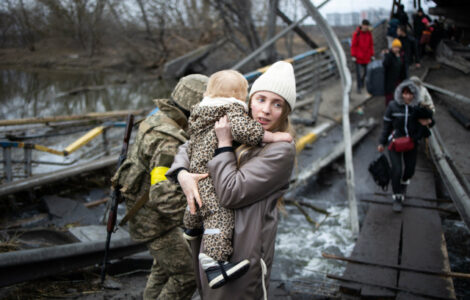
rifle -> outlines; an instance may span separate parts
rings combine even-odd
[[[111,236],[115,229],[117,214],[118,205],[121,201],[120,187],[119,185],[114,188],[112,193],[110,210],[108,215],[107,228],[107,237],[105,246],[105,250],[101,273],[101,284],[103,284],[105,279],[106,273],[106,268],[108,255],[110,244]],[[117,165],[118,169],[125,160],[127,156],[128,145],[131,136],[134,118],[133,114],[129,114],[127,118],[125,133],[121,150]]]

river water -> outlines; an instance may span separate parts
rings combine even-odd
[[[0,119],[11,119],[82,114],[90,112],[100,112],[117,110],[151,108],[153,107],[152,99],[168,96],[174,83],[146,77],[138,77],[129,75],[110,73],[98,73],[44,72],[9,70],[0,70]],[[78,92],[69,94],[74,91]]]

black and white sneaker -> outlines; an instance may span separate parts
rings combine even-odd
[[[228,262],[218,262],[219,265],[208,268],[205,272],[208,280],[209,286],[214,289],[221,287],[227,283],[230,280],[236,279],[242,276],[248,271],[249,267],[249,259],[244,260],[239,262],[234,263]]]
[[[183,237],[187,240],[189,241],[197,239],[200,236],[204,233],[204,229],[202,228],[191,229],[187,229],[185,228],[183,232]]]
[[[403,205],[402,207],[403,196],[400,194],[396,194],[394,195],[393,196],[393,201],[392,210],[397,213],[400,213],[402,211]]]
[[[401,180],[401,192],[403,196],[405,196],[407,191],[407,189],[410,183],[410,179],[409,179],[405,181]]]

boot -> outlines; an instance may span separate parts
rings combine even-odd
[[[206,274],[208,283],[211,288],[215,289],[221,287],[226,284],[229,280],[233,280],[242,276],[248,271],[249,267],[249,261],[248,259],[238,262],[218,262],[213,259],[205,254],[200,252],[199,259],[201,265]]]
[[[394,201],[393,204],[392,209],[393,211],[398,213],[402,211],[402,207],[403,195],[401,194],[395,194],[392,196]]]
[[[408,187],[410,183],[410,179],[409,179],[405,181],[401,180],[401,192],[404,197],[406,195],[407,187]]]
[[[183,237],[187,240],[189,241],[194,240],[198,238],[204,233],[204,229],[202,228],[197,228],[193,229],[185,228],[183,231]]]

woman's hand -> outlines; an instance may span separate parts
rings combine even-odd
[[[433,121],[429,118],[427,119],[418,119],[419,123],[424,126],[429,126],[432,122]]]
[[[198,181],[205,178],[209,176],[207,173],[203,174],[198,174],[190,173],[185,170],[183,170],[178,173],[177,179],[186,197],[188,205],[190,209],[190,213],[194,215],[196,212],[196,202],[200,208],[203,205],[199,194],[198,187]]]
[[[384,150],[384,146],[380,144],[380,145],[377,146],[378,153],[379,152],[383,152]]]
[[[233,137],[231,131],[231,126],[227,116],[224,116],[217,121],[214,126],[216,135],[218,140],[218,146],[219,148],[224,147],[231,147],[232,145]]]

